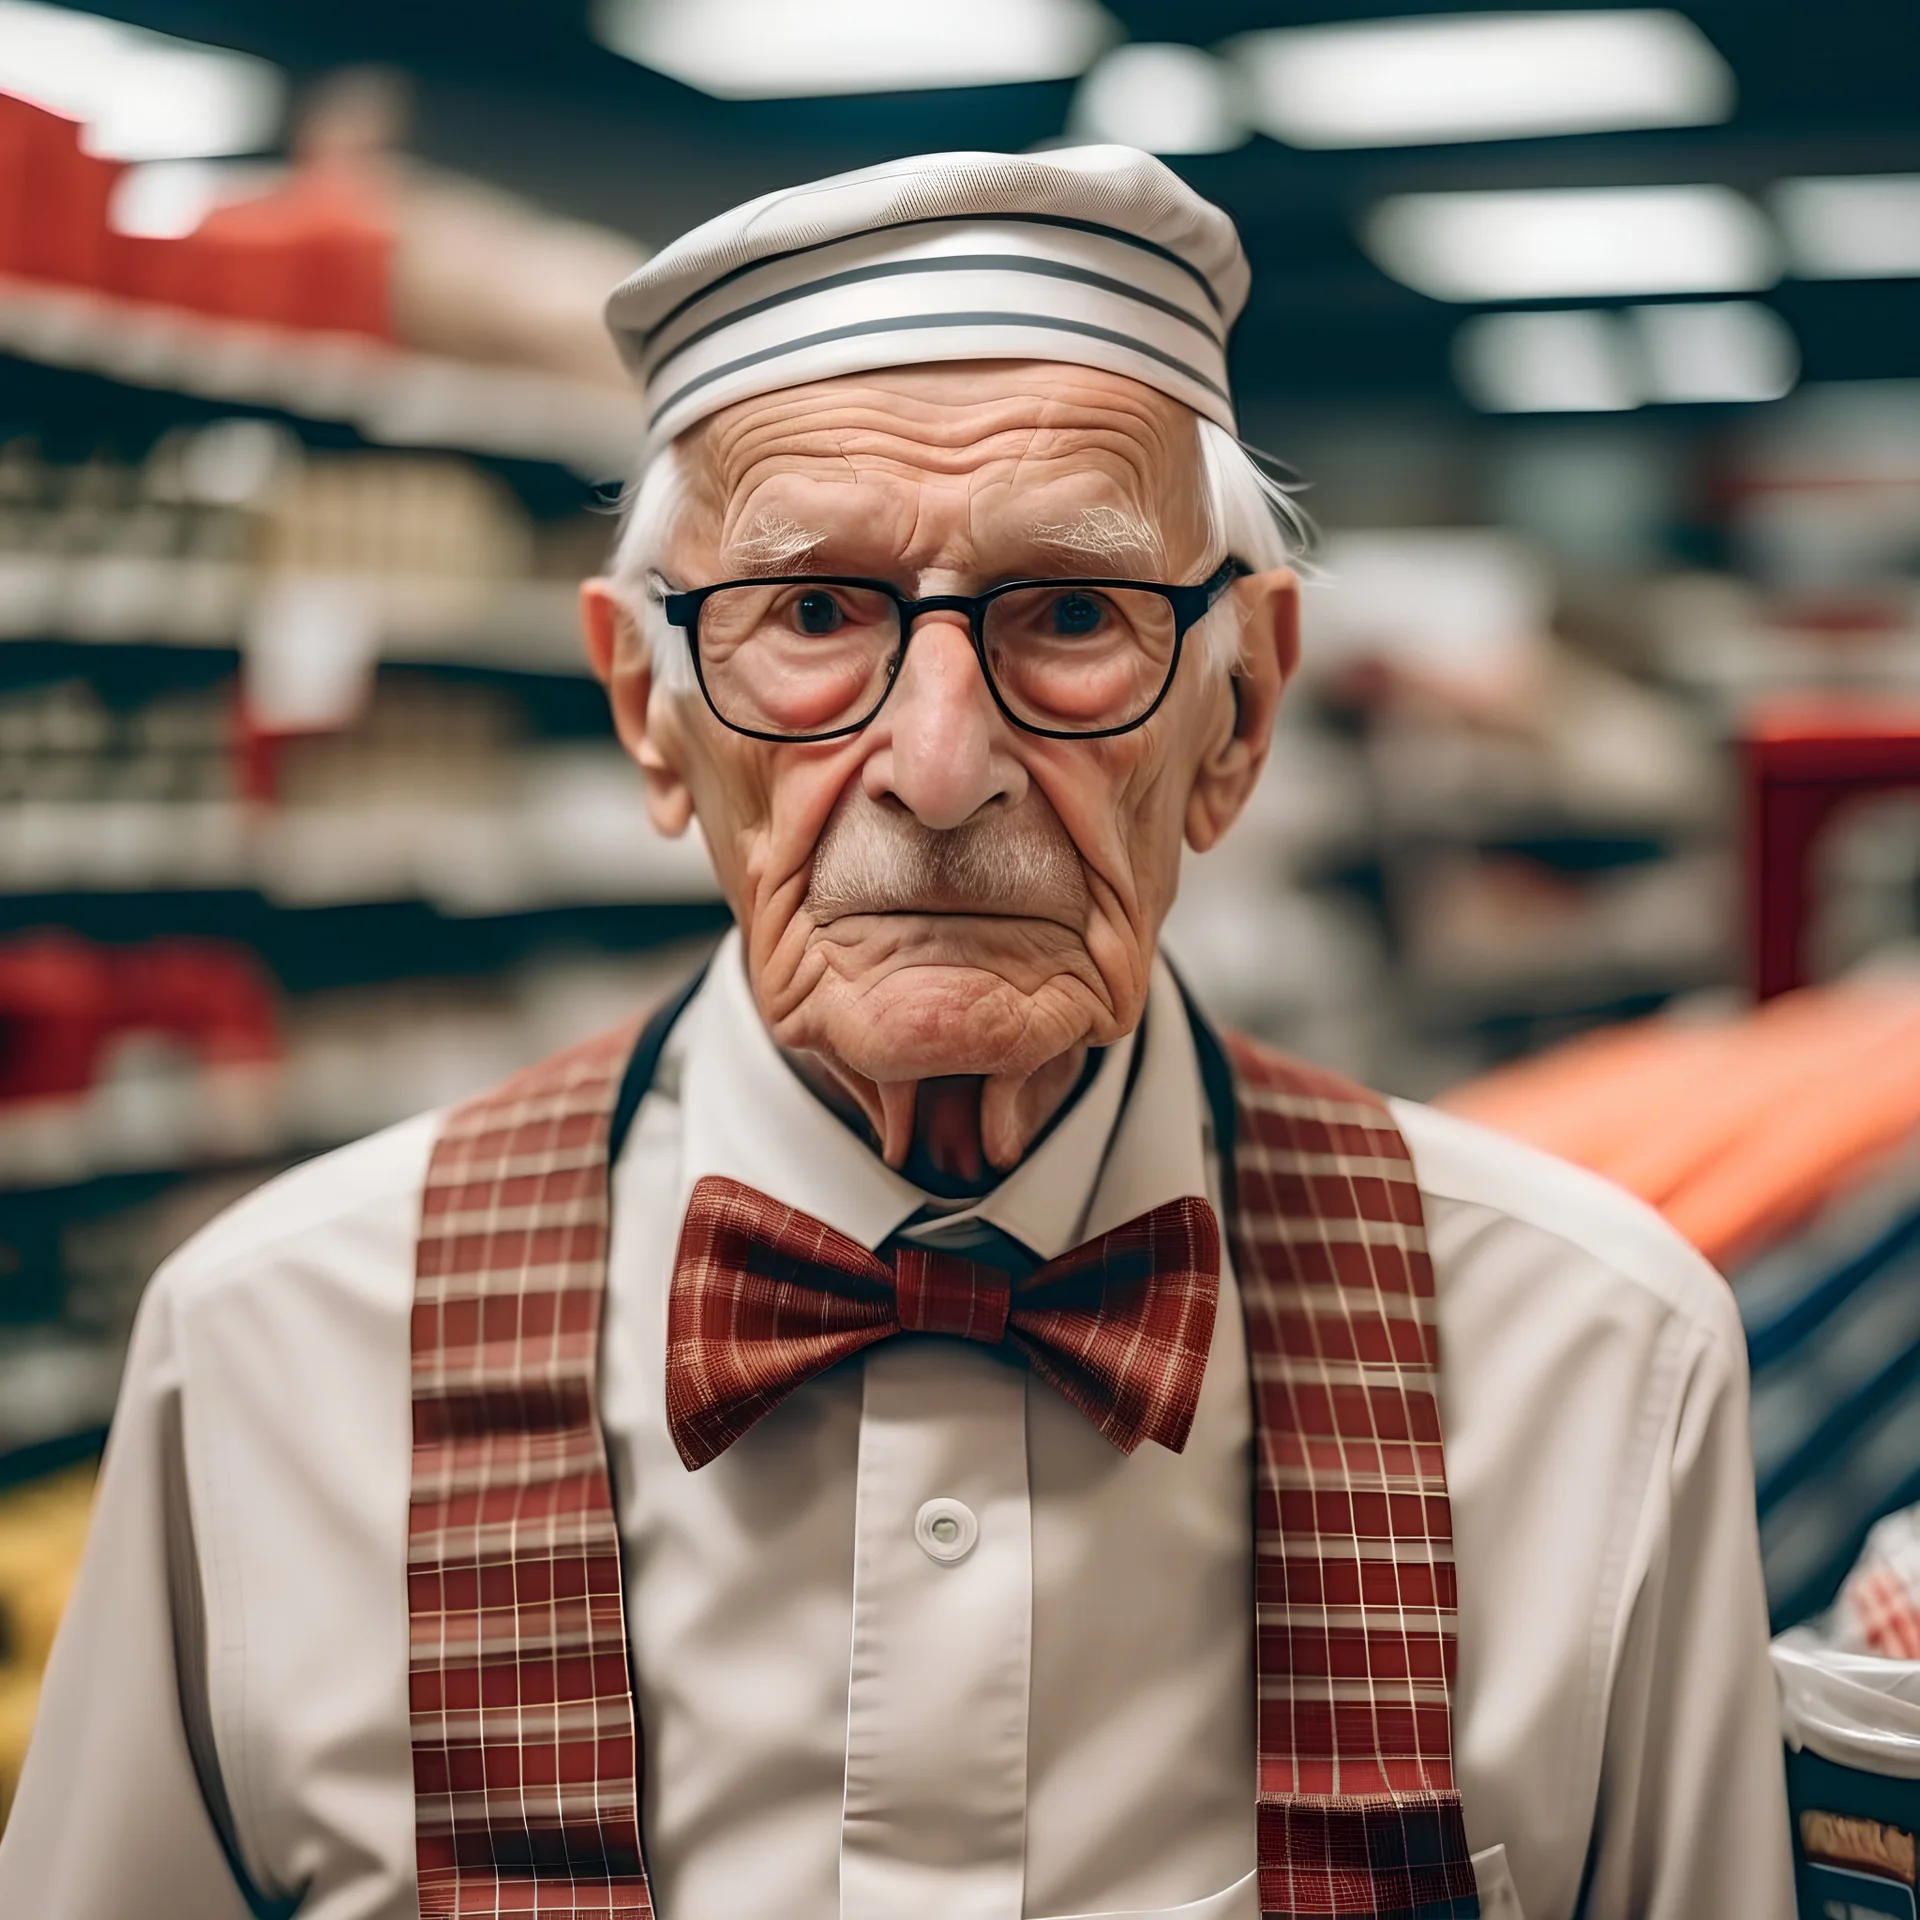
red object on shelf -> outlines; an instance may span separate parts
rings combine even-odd
[[[50,931],[27,935],[0,945],[0,1102],[82,1094],[91,1085],[111,1022],[112,978],[105,950],[72,934]]]
[[[211,271],[208,306],[224,314],[288,326],[391,337],[388,288],[393,236],[377,188],[348,169],[316,165],[297,173],[273,191],[214,209],[194,234],[207,253]]]
[[[198,305],[197,293],[207,280],[207,264],[198,237],[165,238],[108,232],[105,275],[108,288],[114,293],[142,303],[189,309]]]
[[[190,1044],[208,1062],[270,1061],[279,1055],[273,991],[248,950],[227,943],[182,937],[157,939],[113,951],[114,1017],[117,1029],[165,1033]]]
[[[1753,980],[1757,998],[1767,999],[1806,983],[1805,937],[1811,914],[1811,862],[1815,843],[1836,812],[1853,801],[1877,793],[1920,787],[1920,703],[1888,699],[1806,697],[1765,702],[1750,714],[1743,744],[1749,915]]]
[[[98,1080],[110,1040],[127,1033],[163,1033],[187,1046],[209,1064],[272,1061],[279,1056],[274,990],[249,950],[228,943],[168,937],[125,947],[100,945],[68,932],[47,929],[0,943],[0,1103],[82,1095]]]
[[[215,209],[192,235],[172,240],[119,234],[108,225],[109,202],[123,166],[83,151],[80,124],[14,95],[0,94],[0,272],[304,332],[351,332],[391,341],[390,289],[393,234],[390,207],[378,174],[336,162],[310,163],[268,192]]]
[[[108,240],[107,205],[123,167],[82,150],[80,123],[16,96],[0,94],[0,268],[69,284],[97,287],[104,283]]]
[[[0,93],[0,271],[19,272],[24,270],[29,159],[41,110],[14,96]]]
[[[22,274],[80,286],[103,286],[108,250],[108,203],[123,166],[83,151],[80,123],[16,96],[0,96],[0,241],[0,265]]]

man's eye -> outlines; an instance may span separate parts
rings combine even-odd
[[[831,634],[843,624],[843,613],[832,595],[823,591],[812,591],[801,595],[796,604],[796,620],[801,633],[817,636]]]
[[[1061,596],[1052,604],[1052,623],[1056,635],[1063,637],[1080,637],[1096,631],[1101,622],[1103,610],[1098,600],[1085,593],[1069,593]]]

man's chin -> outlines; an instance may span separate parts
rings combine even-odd
[[[1107,996],[1079,938],[1051,926],[1051,940],[1034,941],[1035,924],[958,918],[948,927],[920,920],[912,939],[893,928],[882,952],[862,956],[869,964],[848,966],[851,955],[824,929],[835,950],[830,969],[775,1033],[781,1043],[828,1054],[868,1080],[883,1083],[961,1075],[1021,1075],[1032,1073],[1065,1050],[1097,1037],[1108,1017]],[[1004,929],[1012,939],[990,937]]]

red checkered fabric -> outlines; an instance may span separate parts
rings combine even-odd
[[[1210,1206],[1191,1197],[1168,1203],[1039,1268],[1014,1291],[1005,1272],[960,1257],[903,1246],[891,1261],[810,1217],[731,1179],[708,1175],[693,1188],[679,1243],[669,1306],[666,1375],[667,1412],[676,1445],[690,1469],[709,1463],[809,1377],[903,1330],[1013,1345],[1032,1368],[1124,1452],[1150,1438],[1178,1453],[1191,1428],[1214,1321],[1219,1273],[1219,1230]]]
[[[1247,1328],[1257,1438],[1255,1458],[1259,1868],[1263,1912],[1296,1920],[1349,1915],[1442,1916],[1478,1914],[1475,1882],[1452,1770],[1450,1691],[1454,1670],[1456,1596],[1450,1515],[1437,1404],[1434,1286],[1413,1162],[1384,1102],[1341,1079],[1236,1039],[1229,1042],[1237,1105],[1231,1244]]]
[[[590,1916],[640,1920],[652,1913],[641,1855],[637,1798],[642,1765],[628,1663],[617,1531],[597,1403],[597,1352],[606,1267],[609,1119],[635,1031],[628,1028],[536,1067],[449,1116],[430,1159],[417,1252],[412,1331],[414,1442],[408,1554],[411,1719],[421,1915]]]
[[[1911,1589],[1889,1568],[1877,1567],[1849,1578],[1842,1596],[1843,1605],[1851,1609],[1857,1636],[1868,1650],[1888,1660],[1912,1661],[1920,1658],[1920,1608]]]
[[[450,1118],[429,1169],[413,1321],[415,1444],[410,1560],[414,1756],[422,1915],[649,1915],[636,1818],[643,1759],[628,1674],[614,1510],[594,1394],[605,1273],[608,1127],[630,1029],[533,1069]],[[1234,1040],[1236,1139],[1228,1229],[1245,1316],[1256,1432],[1255,1480],[1259,1880],[1267,1920],[1468,1920],[1479,1911],[1450,1757],[1455,1594],[1449,1512],[1435,1392],[1434,1287],[1411,1160],[1383,1102],[1342,1080]],[[693,1249],[694,1263],[718,1262],[731,1235],[747,1248],[744,1284],[690,1289],[684,1362],[727,1411],[710,1430],[721,1446],[774,1403],[753,1362],[768,1327],[816,1360],[783,1389],[839,1358],[851,1321],[879,1306],[892,1324],[982,1339],[1001,1325],[1057,1389],[1113,1437],[1163,1430],[1186,1363],[1166,1357],[1124,1388],[1087,1309],[1095,1292],[1154,1297],[1143,1274],[1168,1254],[1201,1271],[1212,1217],[1193,1202],[1174,1225],[1149,1215],[1005,1293],[990,1272],[940,1254],[908,1253],[892,1269],[805,1216],[742,1201],[722,1192]],[[1164,1356],[1190,1350],[1200,1295],[1175,1289],[1180,1308],[1164,1324],[1147,1315]],[[796,1298],[799,1268],[822,1256],[839,1272],[830,1309]]]

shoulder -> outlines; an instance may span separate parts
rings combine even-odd
[[[226,1209],[180,1247],[157,1271],[149,1295],[177,1316],[268,1287],[283,1295],[342,1287],[385,1295],[402,1281],[410,1294],[413,1250],[426,1171],[444,1115],[430,1111],[307,1161],[267,1181]]]
[[[1474,1123],[1415,1102],[1393,1099],[1386,1103],[1411,1155],[1425,1210],[1442,1305],[1448,1291],[1492,1290],[1515,1305],[1514,1295],[1545,1294],[1539,1304],[1576,1325],[1592,1320],[1629,1321],[1671,1337],[1681,1331],[1722,1358],[1744,1369],[1744,1335],[1731,1289],[1721,1275],[1654,1210],[1608,1180]]]
[[[1651,1208],[1607,1180],[1479,1125],[1419,1103],[1385,1096],[1235,1033],[1220,1036],[1220,1066],[1231,1073],[1236,1098],[1258,1137],[1273,1113],[1362,1127],[1377,1140],[1383,1125],[1395,1129],[1411,1160],[1424,1214],[1442,1324],[1496,1317],[1510,1329],[1533,1320],[1558,1335],[1544,1344],[1557,1349],[1606,1331],[1670,1348],[1678,1341],[1744,1376],[1745,1337],[1730,1287],[1708,1262]]]

